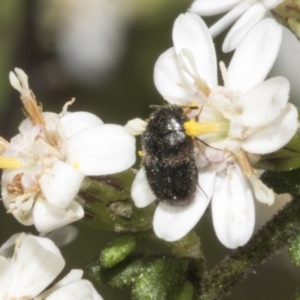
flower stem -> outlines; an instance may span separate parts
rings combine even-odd
[[[246,246],[236,249],[231,255],[227,257],[204,278],[202,280],[198,298],[200,300],[211,300],[220,299],[232,289],[237,283],[243,279],[260,264],[277,252],[300,232],[300,197],[296,197],[290,202],[280,211],[269,222],[255,234]]]

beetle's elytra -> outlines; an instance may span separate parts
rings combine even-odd
[[[172,105],[158,107],[150,116],[148,124],[142,136],[143,162],[150,187],[159,200],[164,201],[169,204],[175,206],[182,206],[186,205],[193,199],[196,189],[198,174],[197,168],[195,164],[193,139],[185,134],[183,124],[189,120],[185,114],[183,107]]]

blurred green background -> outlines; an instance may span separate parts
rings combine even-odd
[[[12,89],[8,80],[8,73],[15,67],[22,68],[28,75],[31,88],[43,106],[44,111],[60,112],[65,102],[76,96],[76,102],[70,107],[70,111],[89,111],[95,113],[106,123],[126,124],[127,120],[137,117],[148,118],[150,104],[162,104],[162,98],[156,90],[153,81],[153,68],[156,60],[161,53],[172,45],[171,34],[173,23],[178,14],[186,11],[190,4],[189,0],[48,0],[1,0],[0,5],[0,135],[8,140],[17,133],[17,126],[24,117],[22,110],[18,92]],[[276,256],[258,269],[256,275],[251,275],[225,299],[232,300],[264,300],[268,299],[277,300],[293,299],[300,282],[300,271],[291,264],[284,249],[281,254]],[[85,264],[98,254],[101,248],[114,238],[115,234],[110,232],[104,232],[76,223],[79,233],[75,241],[61,249],[67,263],[65,274],[72,268],[84,268]],[[209,209],[196,229],[202,238],[204,253],[207,259],[207,263],[210,269],[230,251],[224,248],[217,240],[212,227]],[[14,233],[22,231],[34,232],[33,227],[25,228],[17,223],[12,216],[7,215],[1,204],[0,209],[1,219],[0,240],[1,244]],[[96,287],[105,300],[130,299],[130,289],[114,290],[108,287]],[[280,198],[272,209],[258,204],[258,227],[286,202],[285,198]],[[287,48],[300,58],[297,46]],[[224,34],[216,38],[216,46],[220,47]],[[218,57],[228,63],[230,55]],[[275,68],[273,74],[281,74],[282,68]],[[291,98],[298,99],[298,94],[294,92]],[[207,20],[210,24],[215,19],[211,18]]]

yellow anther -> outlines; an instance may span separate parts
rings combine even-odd
[[[209,122],[199,123],[193,119],[190,120],[184,123],[184,126],[185,134],[189,136],[197,136],[211,133],[215,133],[219,131],[219,126],[217,123],[213,122]]]
[[[142,151],[138,151],[138,155],[142,157],[144,154],[145,153],[141,150]]]
[[[21,161],[17,158],[1,156],[0,159],[0,168],[3,169],[15,169],[20,168],[21,164]]]

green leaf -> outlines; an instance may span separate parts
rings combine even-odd
[[[298,169],[290,171],[280,172],[272,171],[268,171],[264,172],[260,178],[267,186],[273,189],[275,193],[279,194],[288,193],[296,196],[300,194],[300,168],[298,168]]]
[[[76,199],[83,207],[85,211],[85,215],[83,222],[99,229],[112,230],[119,232],[125,231],[134,232],[145,230],[152,227],[152,222],[155,208],[155,204],[152,204],[145,208],[137,208],[130,196],[130,191],[133,180],[135,176],[135,172],[131,169],[120,173],[108,176],[86,177],[82,185],[79,193]]]
[[[295,169],[300,168],[300,135],[298,131],[291,141],[283,148],[275,152],[266,155],[262,155],[260,160],[255,166],[255,168],[264,170],[281,171],[290,171]]]

